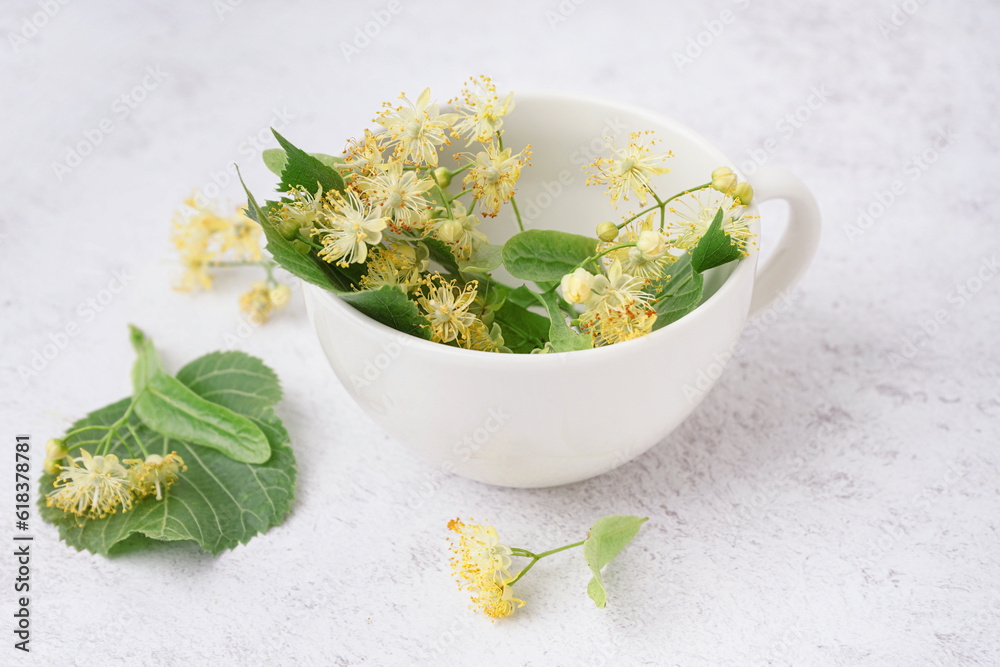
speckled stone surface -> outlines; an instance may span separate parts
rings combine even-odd
[[[901,1],[810,3],[788,1],[419,3],[213,2],[74,3],[6,1],[0,19],[3,208],[0,212],[2,424],[1,536],[12,545],[13,434],[33,434],[35,470],[41,466],[43,443],[85,413],[127,394],[131,358],[125,323],[138,323],[155,338],[170,369],[233,340],[277,369],[287,390],[279,411],[292,435],[300,471],[297,503],[285,524],[216,559],[185,543],[111,560],[73,551],[34,516],[31,655],[12,649],[12,557],[3,546],[0,663],[48,665],[397,665],[420,664],[597,665],[1000,665],[1000,265],[999,6],[994,2]],[[788,167],[812,186],[826,219],[819,255],[785,308],[752,326],[719,384],[684,425],[643,456],[590,481],[548,490],[496,489],[437,472],[380,432],[327,369],[299,298],[274,321],[243,338],[235,301],[250,276],[223,277],[212,294],[176,294],[167,236],[171,214],[193,187],[207,188],[229,205],[242,201],[226,165],[238,161],[251,187],[263,192],[272,181],[259,160],[258,134],[273,124],[310,146],[336,152],[383,100],[430,85],[444,99],[477,73],[489,73],[504,89],[573,91],[646,106],[693,126],[751,172],[759,162]],[[641,534],[606,571],[609,607],[597,610],[585,594],[589,574],[579,553],[541,562],[519,588],[527,604],[515,617],[495,624],[471,613],[449,576],[444,525],[454,515],[489,518],[511,544],[543,549],[577,539],[594,519],[610,512],[649,515]],[[17,372],[71,325],[76,334],[32,377]],[[764,246],[779,233],[782,206],[767,205]],[[370,21],[387,17],[366,46],[347,48]],[[96,145],[77,163],[67,152],[82,142]],[[617,412],[587,418],[642,419]]]

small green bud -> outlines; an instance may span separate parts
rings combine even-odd
[[[300,227],[299,223],[291,219],[284,219],[278,225],[278,230],[280,235],[287,240],[292,240],[296,238]]]
[[[742,182],[733,190],[732,195],[740,204],[749,205],[753,199],[754,193],[752,188],[748,182]]]
[[[452,175],[450,170],[445,167],[438,167],[433,172],[433,177],[438,186],[442,188],[446,188],[452,183]]]
[[[614,222],[602,222],[597,227],[597,235],[599,239],[605,242],[610,242],[615,240],[618,235],[618,229]]]
[[[292,241],[293,248],[298,252],[303,255],[310,255],[311,247],[306,243],[298,239]]]
[[[720,167],[712,172],[711,176],[712,180],[711,187],[716,190],[723,193],[729,193],[737,186],[737,175],[728,167]]]

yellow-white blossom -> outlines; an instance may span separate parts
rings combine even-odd
[[[410,228],[413,223],[417,222],[431,205],[423,195],[434,186],[433,180],[418,177],[414,171],[404,171],[402,163],[394,162],[383,166],[377,174],[362,181],[360,187],[368,199],[381,207],[379,216],[390,217],[397,231]]]
[[[479,224],[479,219],[475,216],[468,213],[465,206],[459,200],[451,203],[451,216],[447,216],[431,221],[428,226],[436,238],[449,245],[456,256],[468,259],[472,256],[473,252],[488,241],[487,236],[476,228]]]
[[[505,117],[514,110],[513,93],[509,93],[502,98],[497,94],[495,86],[489,77],[481,76],[477,79],[472,77],[463,89],[462,94],[463,102],[455,105],[461,116],[452,129],[455,137],[468,136],[470,145],[474,140],[486,144],[495,133],[501,129]]]
[[[432,340],[444,343],[466,338],[469,334],[469,330],[476,318],[469,310],[476,296],[477,282],[473,281],[467,284],[464,289],[458,287],[456,281],[448,281],[436,274],[425,279],[423,284],[417,294],[417,300],[424,312],[432,334]]]
[[[46,495],[46,505],[56,507],[67,513],[90,518],[101,518],[115,512],[120,508],[125,512],[133,506],[133,496],[139,489],[131,479],[128,472],[115,455],[91,456],[86,450],[81,450],[81,456],[70,461],[70,465],[62,467],[61,471],[54,483],[56,490]]]
[[[323,247],[318,254],[324,260],[345,267],[352,263],[363,263],[368,256],[368,247],[379,244],[382,240],[382,231],[388,226],[382,210],[363,201],[351,190],[347,190],[346,197],[341,197],[334,210],[317,219],[317,227],[313,234],[318,236]]]
[[[404,94],[399,97],[407,104],[380,114],[376,121],[385,128],[390,138],[388,145],[394,145],[397,157],[415,164],[422,162],[437,167],[439,146],[450,143],[446,135],[446,130],[459,118],[458,114],[451,113],[441,114],[437,103],[431,104],[430,89],[426,88],[420,95],[414,105]]]
[[[471,167],[463,180],[463,185],[467,188],[472,188],[475,196],[479,201],[484,215],[495,216],[503,203],[509,201],[516,191],[515,185],[519,177],[522,166],[530,164],[530,146],[514,156],[509,148],[502,150],[494,143],[487,145],[486,150],[477,153]]]
[[[707,189],[688,194],[674,201],[676,205],[670,207],[666,231],[670,236],[672,245],[689,250],[695,247],[712,223],[720,208],[723,210],[722,228],[742,250],[746,255],[748,244],[755,245],[757,236],[751,231],[751,225],[756,216],[746,215],[746,207],[729,195],[719,193],[713,189]]]
[[[595,280],[595,276],[583,268],[576,268],[573,273],[564,275],[561,280],[561,289],[564,299],[571,304],[584,303],[589,300]]]
[[[623,149],[618,148],[614,139],[609,145],[612,156],[599,158],[589,165],[595,172],[588,177],[587,184],[606,184],[612,203],[621,198],[627,200],[630,191],[636,195],[641,205],[646,205],[650,179],[654,176],[667,173],[671,170],[660,165],[666,159],[673,156],[671,152],[656,155],[652,153],[653,140],[647,145],[641,143],[642,133],[632,132],[629,136],[628,145]]]

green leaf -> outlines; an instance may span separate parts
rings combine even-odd
[[[657,319],[653,327],[655,331],[679,319],[695,309],[700,302],[704,283],[703,275],[692,270],[690,254],[684,254],[668,267],[669,278],[657,281],[650,288],[650,292],[654,294],[655,307]]]
[[[280,177],[287,163],[287,154],[283,149],[277,148],[272,148],[263,150],[262,159],[265,165],[271,172]],[[320,153],[309,153],[318,160],[325,165],[336,169],[346,161],[342,158]]]
[[[131,327],[131,337],[138,354],[132,371],[136,413],[145,425],[162,435],[187,441],[217,450],[235,460],[248,463],[264,463],[271,454],[267,438],[260,428],[249,419],[197,394],[179,380],[165,373],[159,366],[158,357],[150,339],[135,327]]]
[[[502,255],[504,266],[511,275],[518,278],[535,281],[557,281],[593,255],[598,245],[597,239],[551,230],[530,230],[513,235],[503,246]]]
[[[641,525],[649,519],[632,515],[612,515],[601,518],[591,527],[583,546],[584,556],[593,576],[588,585],[588,594],[601,609],[605,607],[607,598],[601,571],[637,534]]]
[[[165,455],[175,450],[188,467],[165,493],[162,501],[149,496],[136,502],[132,510],[105,518],[81,520],[45,505],[44,495],[39,502],[42,517],[58,527],[61,538],[73,547],[104,555],[153,548],[161,541],[193,540],[205,551],[215,554],[230,549],[282,522],[291,509],[296,477],[295,461],[285,429],[273,412],[273,405],[282,395],[276,377],[261,361],[239,352],[212,353],[185,366],[178,374],[192,390],[203,392],[202,399],[210,396],[222,406],[264,425],[273,456],[262,466],[236,462],[218,452],[183,441],[166,438],[150,430],[133,413],[129,423],[153,454]],[[125,413],[130,399],[125,399],[88,415],[72,427],[110,425]],[[130,458],[128,450],[117,439],[111,451],[122,459]],[[44,475],[40,481],[43,494],[52,488],[56,475]],[[94,430],[68,438],[68,444],[92,438]],[[133,451],[138,452],[137,444],[127,428],[121,432]]]
[[[133,325],[129,325],[130,333],[130,339],[137,354],[132,371],[133,392],[137,393],[145,387],[151,377],[162,369],[161,363],[157,352],[151,340],[143,332]]]
[[[395,286],[386,285],[376,290],[355,292],[339,295],[342,299],[367,316],[398,331],[429,340],[430,334],[425,319],[420,313],[415,303],[408,298],[402,290]]]
[[[549,319],[528,310],[510,298],[519,290],[511,290],[503,304],[494,314],[494,321],[500,324],[506,346],[516,353],[529,353],[534,349],[543,347],[548,339],[550,324]]]
[[[279,191],[287,192],[296,187],[303,187],[311,193],[315,193],[319,185],[326,192],[334,190],[344,193],[345,188],[344,179],[337,170],[293,145],[272,128],[272,132],[285,152],[287,161],[282,171]]]
[[[502,262],[502,246],[498,246],[484,243],[475,250],[471,258],[467,259],[458,258],[458,267],[461,273],[488,273],[499,267]]]
[[[431,236],[426,236],[419,241],[426,245],[430,253],[430,257],[444,268],[447,273],[455,274],[459,274],[459,264],[449,245],[438,239]]]
[[[567,323],[564,315],[560,309],[557,296],[554,291],[541,294],[534,293],[536,298],[547,310],[550,321],[549,337],[553,352],[564,352],[589,349],[593,347],[591,336],[578,333],[571,329]]]
[[[728,233],[722,230],[722,223],[724,216],[723,208],[720,208],[708,229],[691,252],[691,264],[695,271],[702,273],[710,269],[741,258],[744,254],[739,244],[734,242]]]
[[[265,213],[259,206],[245,184],[237,167],[239,177],[248,198],[247,210],[249,217],[260,224],[267,240],[266,249],[280,266],[296,277],[329,291],[336,293],[350,291],[350,285],[342,278],[321,267],[321,261],[311,255],[304,255],[298,252],[289,240],[284,238]]]

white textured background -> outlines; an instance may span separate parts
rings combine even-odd
[[[342,49],[386,2],[213,2],[54,3],[37,35],[26,25],[46,1],[6,1],[1,14],[0,270],[2,277],[2,536],[11,545],[13,434],[32,433],[38,469],[44,443],[78,417],[129,392],[126,322],[138,323],[154,337],[170,369],[225,343],[240,323],[235,302],[250,276],[223,278],[211,294],[175,294],[167,237],[170,215],[192,188],[209,186],[235,160],[259,193],[273,183],[247,139],[286,114],[285,135],[315,150],[336,151],[370,119],[379,102],[428,84],[445,99],[471,74],[489,73],[503,89],[552,89],[598,95],[654,109],[695,127],[741,164],[754,155],[794,171],[814,189],[826,220],[816,264],[792,295],[793,307],[754,328],[716,388],[682,427],[644,456],[597,479],[549,491],[491,488],[437,472],[380,433],[328,371],[300,301],[237,345],[276,368],[288,391],[280,407],[300,462],[298,501],[285,524],[214,560],[186,543],[111,560],[73,551],[35,517],[32,655],[12,650],[11,556],[0,557],[2,664],[137,664],[914,665],[1000,664],[1000,353],[1000,266],[999,5],[989,1],[778,1],[401,3],[388,25],[347,61]],[[578,552],[541,562],[519,588],[528,604],[514,618],[494,624],[470,613],[446,566],[445,521],[459,514],[490,518],[510,543],[540,550],[577,539],[593,519],[612,512],[651,516],[636,541],[608,568],[609,606],[598,611],[585,595],[588,572]],[[57,176],[54,165],[106,117],[114,126],[81,164]],[[72,323],[80,333],[26,381],[16,370]],[[164,76],[123,119],[114,101],[140,84],[149,66]],[[83,304],[100,296],[117,270],[132,278],[99,313]],[[814,87],[829,93],[797,128],[779,122],[806,103]],[[676,59],[699,35],[705,47],[680,67]],[[880,211],[877,201],[895,180],[903,192]],[[241,192],[229,182],[219,201],[238,204]],[[937,133],[951,131],[953,142],[935,147]],[[858,226],[859,210],[872,207],[871,222]]]

